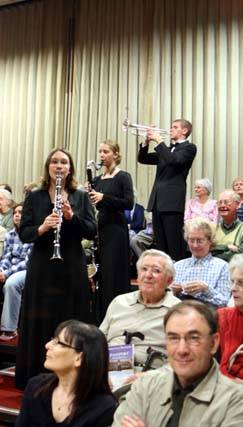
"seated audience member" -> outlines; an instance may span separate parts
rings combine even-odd
[[[38,188],[38,184],[35,182],[31,182],[29,183],[24,185],[23,194],[25,198],[28,194],[29,193],[34,190]]]
[[[7,231],[4,227],[0,226],[0,259],[2,256],[4,244],[5,234],[6,236]]]
[[[243,254],[238,254],[233,257],[230,262],[229,265],[231,280],[231,287],[234,303],[234,307],[222,308],[218,310],[220,341],[220,353],[221,357],[220,362],[220,369],[223,374],[235,380],[243,385]]]
[[[217,201],[209,198],[209,196],[212,190],[212,184],[208,178],[204,178],[202,179],[196,180],[195,184],[195,188],[194,188],[196,196],[194,199],[190,199],[186,204],[184,218],[185,222],[196,217],[201,217],[206,218],[212,222],[217,223],[218,217],[218,212]]]
[[[144,251],[150,249],[155,243],[155,241],[153,231],[152,218],[152,214],[148,212],[148,215],[146,223],[146,227],[145,229],[138,232],[130,241],[130,246],[133,254],[135,255],[136,259],[138,259]]]
[[[127,393],[124,402],[120,404],[115,414],[112,427],[167,427],[178,426],[183,427],[208,426],[221,427],[231,426],[241,427],[243,418],[243,388],[238,384],[234,383],[219,372],[219,368],[214,356],[219,344],[219,334],[217,328],[217,320],[214,310],[205,304],[195,301],[184,301],[169,310],[164,319],[167,351],[172,371],[164,367],[161,372],[157,371],[146,374],[133,383],[131,391]]]
[[[0,225],[0,257],[2,256],[4,241],[7,230],[4,226]],[[0,185],[0,189],[3,189],[8,191],[11,195],[11,203],[7,203],[9,204],[9,208],[12,208],[14,201],[13,203],[12,196],[12,188],[6,183],[1,183]]]
[[[31,379],[26,387],[19,416],[16,423],[16,427],[55,426],[84,427],[106,427],[111,425],[115,409],[117,405],[108,385],[108,349],[106,340],[102,332],[95,325],[88,325],[76,320],[69,320],[60,324],[57,328],[53,339],[46,344],[46,358],[44,367],[54,373],[41,374]]]
[[[22,209],[22,203],[14,206],[13,214],[14,228],[7,233],[5,238],[3,255],[0,261],[0,283],[4,283],[3,289],[4,297],[4,301],[2,310],[1,323],[0,341],[12,341],[17,335],[17,330],[21,301],[21,297],[24,286],[26,273],[26,265],[29,253],[32,246],[31,244],[25,244],[20,240],[18,232],[20,224]]]
[[[235,253],[243,253],[243,224],[237,217],[237,210],[239,205],[240,199],[238,194],[231,190],[226,190],[219,195],[218,206],[221,221],[218,225],[216,231],[216,245],[213,251],[213,255],[225,260],[229,261]]]
[[[13,202],[12,199],[12,195],[9,191],[2,188],[0,188],[0,225],[8,231],[13,228],[13,213],[12,206],[11,208]]]
[[[240,221],[243,221],[243,177],[238,177],[234,179],[232,186],[233,190],[238,194],[240,198],[240,202],[239,206],[237,210],[237,216]]]
[[[138,281],[138,286],[139,290],[118,296],[112,301],[107,310],[106,316],[100,326],[106,337],[109,345],[120,345],[125,344],[125,339],[124,332],[133,334],[138,332],[144,336],[144,340],[134,335],[131,342],[134,344],[135,366],[143,367],[148,356],[147,351],[149,347],[161,352],[165,352],[165,339],[163,329],[163,319],[169,308],[174,305],[179,301],[168,288],[172,281],[174,276],[174,267],[171,258],[166,254],[160,251],[152,249],[144,252],[140,257],[137,263]],[[162,365],[162,360],[160,363],[156,360],[152,366],[155,367]]]
[[[1,189],[4,189],[8,191],[12,194],[12,189],[9,184],[5,183],[1,183],[0,186]]]
[[[226,306],[230,298],[230,281],[228,263],[218,258],[212,256],[211,251],[214,244],[215,234],[215,227],[211,222],[203,218],[195,218],[186,222],[185,227],[185,238],[188,244],[192,257],[179,261],[174,264],[176,273],[174,282],[171,287],[176,296],[182,299],[194,298],[211,304],[217,307],[221,307]]]
[[[132,210],[125,210],[124,213],[128,226],[129,230],[129,234],[130,238],[131,238],[137,234],[138,232],[144,228],[145,219],[144,214],[144,207],[141,205],[135,202]],[[136,192],[134,189],[134,199],[136,196]]]

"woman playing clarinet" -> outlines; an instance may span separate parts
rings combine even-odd
[[[44,344],[51,339],[53,332],[58,324],[63,321],[72,318],[86,322],[90,321],[89,289],[85,257],[81,244],[82,238],[92,239],[96,233],[96,224],[91,204],[88,195],[85,191],[77,189],[77,184],[74,178],[74,165],[71,156],[66,150],[57,148],[50,152],[45,164],[44,175],[41,187],[29,193],[25,199],[20,227],[20,236],[23,242],[34,243],[28,266],[24,294],[16,368],[16,386],[22,389],[29,378],[41,372],[45,357]]]
[[[124,213],[125,208],[131,210],[133,206],[133,186],[130,174],[121,170],[118,166],[121,160],[120,148],[116,142],[109,140],[105,140],[100,146],[99,152],[101,161],[104,166],[104,173],[94,180],[94,190],[90,191],[90,196],[98,211],[98,231],[100,255],[101,284],[100,288],[101,296],[101,321],[106,312],[108,306],[115,296],[124,293],[129,292],[130,288],[129,269],[129,242],[128,229]]]

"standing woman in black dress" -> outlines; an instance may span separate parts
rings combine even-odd
[[[74,165],[71,156],[65,149],[53,149],[45,162],[44,176],[41,187],[29,193],[25,199],[19,233],[23,242],[34,243],[28,266],[24,293],[19,342],[16,364],[16,385],[20,388],[25,387],[27,380],[43,370],[44,354],[45,343],[49,340],[58,324],[62,321],[72,318],[86,322],[90,321],[89,289],[85,257],[81,244],[81,238],[92,239],[96,233],[96,224],[92,207],[86,192],[77,188],[77,184],[74,178]],[[61,176],[61,204],[62,218],[60,232],[60,252],[62,259],[51,260],[54,250],[54,232],[59,219],[58,213],[53,212],[56,190],[56,177],[59,172]]]
[[[95,179],[94,184],[94,190],[90,191],[90,196],[98,211],[98,230],[100,259],[101,281],[100,287],[101,295],[101,321],[103,318],[109,304],[116,296],[130,291],[129,265],[129,258],[130,254],[128,229],[124,213],[125,209],[131,210],[133,207],[133,186],[130,174],[121,170],[118,166],[121,160],[120,148],[116,142],[109,140],[105,140],[100,146],[99,153],[105,169],[103,174]]]

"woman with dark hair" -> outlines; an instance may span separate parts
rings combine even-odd
[[[117,404],[111,392],[108,382],[108,348],[105,336],[96,326],[90,325],[74,320],[70,320],[60,324],[55,331],[55,337],[46,344],[46,357],[44,366],[54,374],[40,374],[30,380],[24,394],[21,411],[16,423],[16,427],[56,426],[85,427],[105,427],[111,425]]]
[[[20,388],[24,387],[28,379],[42,371],[44,359],[44,345],[50,338],[53,331],[60,322],[73,317],[86,322],[90,321],[89,289],[85,256],[81,244],[82,238],[92,239],[96,232],[96,224],[92,207],[86,192],[78,189],[74,176],[74,167],[72,159],[69,153],[63,149],[53,149],[46,160],[44,176],[41,187],[29,193],[25,199],[19,233],[23,242],[34,243],[28,266],[24,294],[16,368],[16,385]],[[57,175],[60,175],[61,182],[57,185]],[[55,253],[58,252],[59,258],[52,259]],[[59,244],[57,237],[59,233]]]
[[[124,210],[132,210],[134,201],[133,198],[133,186],[130,174],[118,168],[121,158],[119,145],[115,142],[110,140],[105,140],[100,146],[99,153],[105,169],[103,174],[96,178],[93,185],[95,189],[89,193],[92,201],[98,211],[98,222],[99,244],[100,260],[101,282],[100,290],[101,294],[101,321],[105,315],[109,303],[118,295],[128,292],[130,287],[129,269],[130,265],[129,257],[130,255],[128,230],[126,219],[124,214]]]

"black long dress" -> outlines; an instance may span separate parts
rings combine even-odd
[[[130,254],[128,229],[124,213],[125,208],[131,210],[133,207],[133,186],[131,176],[127,172],[119,171],[114,177],[102,180],[102,176],[97,177],[94,182],[94,186],[95,190],[104,194],[102,201],[97,204],[98,216],[98,231],[99,243],[100,263],[101,279],[100,288],[101,310],[101,321],[105,315],[108,305],[116,296],[130,291],[129,266],[129,258]]]
[[[74,213],[70,221],[63,219],[61,230],[60,248],[63,261],[55,260],[50,260],[53,253],[53,246],[54,232],[51,230],[38,237],[38,228],[52,211],[53,207],[48,191],[40,189],[30,193],[25,200],[19,234],[23,242],[34,242],[33,250],[29,261],[24,292],[19,342],[17,353],[16,374],[16,385],[20,388],[25,387],[28,379],[42,371],[45,357],[45,344],[52,336],[57,325],[62,321],[72,318],[87,322],[91,320],[89,305],[90,296],[85,259],[81,244],[81,238],[92,239],[96,232],[96,224],[93,211],[87,193],[81,190],[76,190],[68,195],[68,199]]]

